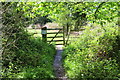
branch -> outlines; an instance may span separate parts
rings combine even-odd
[[[94,14],[96,20],[97,16],[96,13],[98,12],[99,8],[103,7],[101,6],[106,2],[102,2],[97,8]]]

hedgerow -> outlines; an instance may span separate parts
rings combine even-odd
[[[120,51],[119,47],[120,47],[119,41],[120,39],[120,35],[118,33],[118,27],[116,26],[106,26],[102,27],[98,26],[100,27],[93,27],[95,28],[87,27],[86,28],[86,29],[77,41],[72,42],[66,47],[64,52],[63,53],[63,65],[65,68],[66,75],[71,79],[78,79],[76,80],[85,79],[95,80],[98,79],[102,80],[113,79],[119,79],[120,75],[120,62],[119,64],[120,58],[119,60],[120,55]]]
[[[54,77],[53,64],[54,56],[56,52],[55,47],[52,45],[50,45],[46,43],[42,42],[41,38],[40,37],[36,38],[35,38],[31,36],[28,36],[30,35],[26,33],[28,32],[24,32],[24,34],[19,34],[19,38],[20,37],[15,43],[16,47],[14,47],[11,49],[5,52],[7,53],[2,55],[3,57],[3,67],[2,78],[25,78],[29,79],[27,78],[36,79],[36,78],[43,79],[52,78]]]

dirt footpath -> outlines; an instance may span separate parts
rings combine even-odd
[[[64,68],[63,70],[62,61],[62,57],[63,47],[62,49],[63,45],[57,45],[56,48],[57,51],[54,62],[54,67],[55,75],[57,79],[58,80],[67,80],[67,77],[65,77]]]

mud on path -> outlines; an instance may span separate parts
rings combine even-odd
[[[57,51],[54,61],[54,66],[53,64],[54,67],[55,75],[57,79],[58,80],[67,80],[67,77],[65,77],[64,69],[62,65],[62,56],[63,48],[62,47],[64,46],[60,45],[57,45],[56,47]]]

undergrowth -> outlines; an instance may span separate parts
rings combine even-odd
[[[106,26],[102,27],[98,26],[100,27],[86,27],[86,29],[77,41],[71,42],[65,49],[62,55],[63,55],[63,65],[65,69],[66,74],[68,77],[69,78],[75,80],[73,79],[80,80],[113,80],[120,79],[120,60],[119,56],[120,58],[120,36],[118,33],[118,27],[116,26]]]
[[[35,78],[41,79],[54,78],[53,65],[54,56],[56,52],[54,45],[50,45],[46,43],[42,42],[41,38],[40,37],[36,38],[35,38],[31,36],[26,32],[25,32],[21,34],[16,34],[17,38],[18,37],[20,38],[15,42],[15,46],[11,45],[12,46],[14,47],[8,50],[6,48],[6,50],[5,54],[1,55],[3,56],[3,66],[2,70],[3,70],[1,74],[2,74],[2,78],[13,78],[17,79],[21,78],[30,79],[28,78],[33,79],[37,79]],[[13,38],[15,38],[14,36]]]

